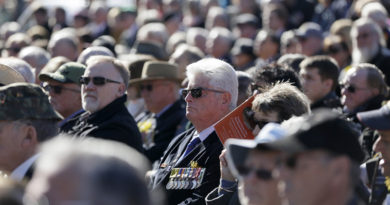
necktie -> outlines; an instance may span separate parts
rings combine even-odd
[[[186,150],[184,154],[184,156],[188,155],[196,146],[197,145],[201,142],[200,138],[198,137],[197,137],[193,139],[187,146]]]

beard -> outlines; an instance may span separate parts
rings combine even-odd
[[[84,110],[90,112],[88,113],[93,113],[97,111],[98,111],[99,103],[97,99],[89,97],[83,96],[82,99],[82,106]]]
[[[376,55],[380,48],[379,49],[379,44],[374,44],[370,47],[366,47],[358,48],[355,44],[352,53],[352,57],[353,65],[356,65],[362,63],[369,63],[370,60]]]

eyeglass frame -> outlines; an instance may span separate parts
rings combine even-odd
[[[341,82],[340,87],[340,89],[344,89],[350,93],[356,93],[358,89],[359,90],[368,90],[371,88],[360,88],[354,85],[348,84],[342,84]]]
[[[275,178],[273,172],[274,174],[273,170],[262,169],[262,168],[257,169],[253,168],[243,165],[239,166],[236,167],[238,174],[242,177],[246,177],[250,175],[250,174],[254,172],[256,177],[264,181],[269,181],[274,179]]]
[[[59,85],[52,85],[46,84],[48,85],[44,85],[43,88],[46,92],[50,92],[52,89],[53,93],[60,95],[62,92],[62,90],[67,90],[72,92],[79,93],[82,91],[80,90],[69,88],[67,88],[63,86]]]
[[[101,76],[89,77],[85,76],[81,76],[79,82],[82,85],[88,85],[90,81],[91,82],[96,86],[102,86],[106,84],[107,83],[112,83],[121,84],[122,82],[117,81],[106,78]],[[98,79],[104,80],[102,84],[98,83],[97,85],[95,81]],[[87,81],[89,82],[85,82],[85,79],[89,79]]]
[[[191,94],[191,97],[197,99],[197,98],[201,98],[203,96],[202,91],[202,90],[214,92],[219,93],[224,93],[227,91],[222,91],[213,89],[200,87],[195,87],[197,88],[187,89],[180,89],[180,93],[183,98],[185,98],[189,95],[187,94]],[[193,94],[195,90],[199,90],[199,94]]]

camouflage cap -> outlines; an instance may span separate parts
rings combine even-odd
[[[11,121],[25,119],[53,120],[60,120],[62,119],[61,115],[56,112],[53,108],[49,101],[48,97],[40,86],[34,84],[28,83],[14,83],[6,86],[0,87],[0,120],[7,120]]]
[[[6,65],[2,64],[0,64],[0,86],[5,85],[6,85],[17,82],[25,82],[25,80],[23,76],[18,72],[12,68]]]
[[[47,81],[52,80],[57,81],[63,83],[74,83],[79,84],[79,80],[82,75],[83,75],[86,68],[83,64],[78,63],[74,62],[70,62],[63,64],[56,72],[52,73],[41,73],[38,78],[42,81]]]

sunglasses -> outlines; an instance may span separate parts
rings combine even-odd
[[[150,84],[141,85],[143,84],[139,85],[140,92],[141,91],[145,90],[151,92],[153,90],[153,86],[154,85]]]
[[[268,122],[269,124],[269,121],[259,120],[258,120],[254,117],[255,113],[251,108],[249,108],[244,110],[244,115],[247,120],[250,124],[253,130],[255,127],[256,124],[261,130]],[[281,122],[276,122],[279,123]]]
[[[350,93],[354,93],[358,91],[356,90],[361,90],[370,89],[368,88],[359,88],[355,86],[352,85],[340,84],[341,89],[345,89],[346,90]]]
[[[104,83],[114,83],[121,84],[121,82],[116,81],[102,77],[98,76],[99,77],[80,77],[80,84],[88,85],[92,78],[92,83],[97,86],[101,86],[106,84]]]
[[[255,172],[256,177],[265,181],[268,181],[273,179],[273,176],[272,171],[263,169],[256,169],[250,168],[246,166],[240,166],[236,168],[240,176],[244,176],[244,177],[249,175],[250,173]]]
[[[203,94],[202,93],[203,90],[208,91],[219,93],[224,93],[224,91],[221,91],[207,88],[197,87],[199,88],[187,89],[181,89],[181,94],[184,99],[189,93],[190,93],[193,98],[198,98],[202,97]]]
[[[80,90],[70,88],[66,88],[62,86],[58,85],[46,85],[43,87],[45,91],[49,92],[52,91],[56,94],[61,94],[62,92],[62,90],[67,90],[73,92],[80,93]]]

